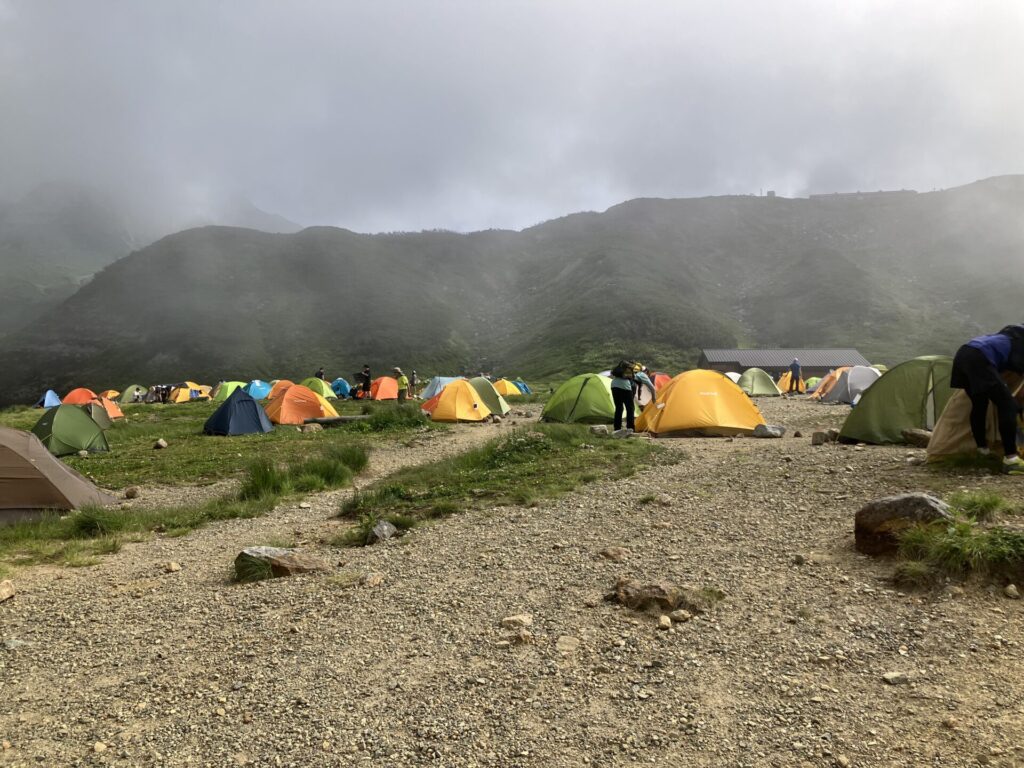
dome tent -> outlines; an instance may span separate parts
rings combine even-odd
[[[421,410],[429,414],[433,421],[444,422],[455,422],[462,421],[477,422],[486,419],[492,413],[476,389],[467,380],[461,379],[450,383],[440,392],[421,406]]]
[[[952,360],[949,356],[924,356],[907,361],[892,368],[884,374],[865,391],[858,404],[850,413],[840,431],[840,440],[847,442],[860,442],[880,444],[905,442],[902,434],[904,430],[916,428],[931,430],[938,421],[952,394],[950,383]]]
[[[430,400],[438,394],[450,383],[464,377],[452,377],[436,376],[431,378],[421,395],[426,400]]]
[[[556,422],[594,424],[611,423],[614,417],[614,405],[612,397],[610,378],[596,374],[583,374],[574,377],[563,383],[554,393],[545,405],[541,415],[543,420]]]
[[[747,395],[723,373],[702,369],[681,373],[660,391],[656,400],[647,406],[637,420],[636,431],[645,431],[659,437],[672,436],[726,436],[752,433],[757,426],[765,423],[763,416]]]
[[[205,423],[203,430],[205,434],[228,436],[266,433],[272,431],[273,426],[259,403],[242,388],[236,388]]]
[[[244,385],[244,389],[247,394],[254,399],[258,400],[265,399],[271,391],[272,385],[262,380],[257,379],[251,381]]]
[[[54,390],[50,389],[45,392],[41,398],[37,402],[34,407],[41,408],[50,408],[61,404],[61,400]]]
[[[859,397],[882,375],[875,369],[863,366],[854,366],[844,371],[829,392],[821,398],[821,402],[828,403],[842,403],[851,404],[857,402]]]
[[[124,388],[118,401],[122,405],[136,402],[136,394],[138,394],[138,400],[140,403],[148,392],[147,388],[143,386],[135,384],[131,384]]]
[[[397,400],[398,392],[397,379],[385,376],[375,379],[371,384],[371,398],[374,400]]]
[[[523,395],[529,395],[534,394],[532,390],[526,382],[522,378],[518,378],[513,382]]]
[[[818,382],[813,393],[814,399],[822,400],[836,385],[842,374],[849,370],[850,366],[844,366],[832,370]]]
[[[788,395],[792,375],[790,371],[785,371],[779,378],[777,386],[781,393],[787,393]],[[797,383],[796,392],[800,394],[806,393],[806,381],[801,377]]]
[[[497,391],[488,379],[484,377],[476,377],[468,381],[470,383],[493,414],[500,416],[505,416],[511,410],[506,400]]]
[[[245,382],[235,381],[222,381],[212,390],[212,400],[215,402],[225,402],[235,390],[246,387]]]
[[[284,393],[289,387],[294,386],[294,382],[286,379],[282,379],[274,382],[266,399],[270,400],[278,397]]]
[[[300,382],[300,385],[305,387],[325,398],[332,399],[337,399],[337,395],[328,383],[322,379],[315,377],[309,377]]]
[[[308,419],[325,418],[334,418],[339,415],[328,402],[320,395],[301,385],[294,385],[284,390],[282,394],[270,400],[267,405],[265,412],[270,421],[275,424],[303,425]]]
[[[63,403],[74,405],[84,405],[97,399],[98,395],[90,389],[84,388],[76,388],[67,393],[63,399]]]
[[[31,430],[54,456],[70,455],[82,450],[93,452],[102,452],[109,451],[109,446],[103,431],[81,408],[66,403],[46,411]]]
[[[351,390],[351,385],[344,378],[338,377],[331,384],[331,388],[337,398],[346,398],[350,396]]]
[[[779,387],[774,383],[769,374],[762,369],[754,367],[746,369],[735,383],[744,393],[751,397],[764,396],[777,396],[781,394]],[[727,374],[726,379],[733,380]]]
[[[497,393],[503,397],[517,397],[522,396],[522,392],[514,382],[506,379],[500,379],[493,383],[493,387]]]

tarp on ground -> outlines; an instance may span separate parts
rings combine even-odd
[[[374,400],[396,400],[398,396],[398,392],[397,379],[385,376],[375,379],[371,384],[371,398]]]
[[[426,400],[430,400],[442,391],[446,385],[464,377],[456,377],[436,376],[431,378],[426,387],[420,395]]]
[[[739,380],[735,382],[742,392],[751,397],[766,396],[779,396],[781,393],[769,374],[762,369],[754,367],[746,370],[740,375]],[[730,381],[732,377],[726,376]]]
[[[91,452],[104,452],[110,450],[103,430],[78,406],[65,403],[46,411],[32,428],[32,432],[54,456],[63,456],[73,454],[83,450]]]
[[[974,455],[977,449],[970,426],[971,401],[964,390],[955,389],[934,429],[927,448],[927,457],[929,461],[957,455]],[[994,404],[989,403],[986,421],[986,429],[988,446],[996,456],[1004,454],[998,424],[998,415]],[[1003,379],[1015,397],[1019,409],[1024,408],[1024,376],[1008,371],[1002,374]],[[1017,430],[1018,449],[1024,448],[1021,444],[1021,432]]]
[[[597,374],[583,374],[571,378],[559,386],[545,405],[541,415],[543,420],[556,422],[593,424],[612,423],[614,416],[614,405],[611,392],[611,378]]]
[[[266,433],[272,430],[273,426],[260,404],[241,387],[237,387],[207,420],[203,428],[204,434],[226,436]]]
[[[63,403],[71,405],[85,405],[96,399],[98,395],[90,389],[84,388],[76,388],[67,393],[63,399]]]
[[[421,406],[422,410],[430,415],[432,421],[445,422],[479,422],[490,416],[491,412],[475,387],[465,380],[461,379],[451,382],[440,392]]]
[[[300,384],[315,392],[325,398],[334,399],[338,397],[330,385],[325,381],[316,377],[310,377],[303,380]]]
[[[35,434],[0,426],[0,520],[6,519],[11,512],[26,510],[69,510],[88,505],[106,506],[116,503],[115,498],[103,492],[81,475],[54,457]]]
[[[645,431],[660,437],[685,436],[725,436],[751,433],[759,425],[765,423],[763,416],[747,395],[723,373],[710,370],[698,369],[681,373],[659,392],[658,397],[644,409],[636,423],[636,431]]]
[[[269,400],[266,405],[265,412],[270,421],[275,424],[281,424],[302,425],[308,419],[338,417],[337,413],[329,403],[321,396],[302,385],[293,385],[285,390],[278,396]]]
[[[124,388],[118,400],[121,405],[128,404],[134,402],[142,402],[145,398],[148,392],[147,388],[141,385],[131,384]],[[138,399],[136,399],[136,393],[138,393]]]
[[[45,392],[35,405],[38,408],[50,408],[61,404],[61,399],[54,390],[50,389]]]
[[[902,431],[914,428],[933,430],[952,394],[950,383],[952,360],[949,356],[923,356],[901,363],[882,375],[862,396],[847,418],[840,432],[840,439],[847,442],[861,442],[878,444],[903,443]]]
[[[344,378],[338,377],[331,384],[331,388],[337,398],[348,398],[351,393],[351,385]]]
[[[489,380],[484,377],[476,377],[469,380],[469,382],[474,388],[492,413],[501,416],[507,415],[511,409],[507,402],[497,391]]]
[[[272,385],[265,381],[257,379],[251,381],[244,385],[245,392],[254,399],[259,400],[265,399],[270,393],[272,389]]]

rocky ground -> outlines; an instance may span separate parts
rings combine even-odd
[[[437,522],[397,541],[358,550],[333,550],[321,543],[341,525],[330,518],[348,491],[323,494],[259,520],[231,521],[176,539],[159,538],[126,547],[93,569],[25,569],[15,577],[18,595],[0,606],[4,646],[0,647],[0,765],[565,766],[593,765],[864,766],[1024,765],[1024,674],[1019,664],[1021,603],[1002,597],[1001,585],[952,585],[925,595],[901,594],[887,581],[892,565],[857,555],[852,548],[852,514],[863,502],[891,492],[985,486],[1019,497],[1020,478],[959,477],[908,464],[906,448],[810,446],[811,428],[839,424],[846,409],[775,398],[759,402],[769,421],[802,430],[805,437],[774,440],[681,439],[660,441],[677,461],[528,508],[486,509]],[[659,629],[659,615],[638,613],[601,599],[621,576],[719,589],[726,596],[713,611]],[[338,564],[332,574],[293,577],[248,585],[229,583],[229,564],[239,548],[284,536]],[[377,453],[372,474],[462,451],[504,427],[465,427]],[[528,614],[526,628],[502,627],[503,618]]]

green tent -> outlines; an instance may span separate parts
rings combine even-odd
[[[109,446],[102,429],[80,407],[73,405],[60,405],[46,411],[31,430],[54,456],[70,455],[82,450],[93,452],[109,451]]]
[[[611,392],[611,378],[597,374],[584,374],[573,377],[561,385],[549,399],[542,412],[542,420],[569,423],[587,423],[591,424],[612,423],[614,416],[614,405]]]
[[[880,444],[889,443],[903,443],[902,431],[917,428],[931,430],[941,415],[952,393],[950,382],[952,359],[946,356],[923,356],[901,363],[885,373],[866,390],[847,418],[840,432],[840,440]]]
[[[124,388],[118,399],[119,404],[129,404],[135,401],[134,396],[137,391],[140,395],[138,402],[142,402],[148,392],[147,388],[141,385],[131,384]]]
[[[328,382],[316,377],[310,377],[300,382],[300,385],[309,389],[327,399],[338,399],[338,395],[333,390]]]
[[[753,367],[745,370],[740,377],[737,384],[747,395],[752,397],[759,396],[779,396],[781,393],[769,374],[760,368]]]
[[[484,377],[476,377],[469,380],[469,382],[484,403],[492,413],[501,416],[505,416],[511,410],[509,405],[502,395],[500,395],[489,380]]]
[[[211,393],[212,400],[215,402],[224,402],[235,390],[246,386],[245,382],[233,381],[223,381],[218,384]]]
[[[79,407],[103,430],[109,429],[114,425],[106,410],[101,403],[97,401],[93,402]]]

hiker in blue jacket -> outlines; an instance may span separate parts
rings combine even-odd
[[[626,434],[632,433],[635,427],[634,394],[635,372],[632,364],[626,361],[622,361],[611,370],[611,389],[614,406],[614,429],[616,433],[622,431],[622,423],[623,411],[625,411],[626,421]]]
[[[798,358],[794,358],[789,367],[790,379],[787,394],[799,393],[799,388],[802,377],[802,369]]]
[[[989,454],[986,425],[989,401],[996,406],[1000,438],[1004,449],[1003,471],[1009,474],[1024,474],[1024,465],[1017,451],[1017,420],[1019,408],[1014,397],[1000,374],[1005,371],[1024,373],[1024,325],[1011,325],[994,334],[976,337],[960,347],[954,358],[951,376],[951,387],[964,390],[971,400],[970,425],[979,453]]]

